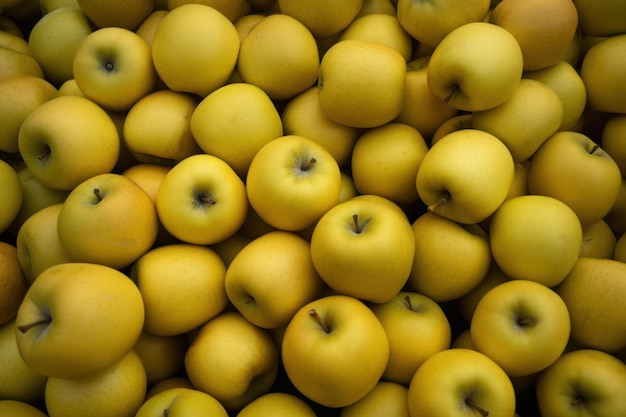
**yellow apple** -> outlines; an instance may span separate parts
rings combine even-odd
[[[177,387],[168,389],[148,398],[142,405],[135,415],[135,417],[162,417],[166,415],[169,417],[200,417],[204,416],[221,417],[229,417],[227,412],[217,399],[206,393],[193,388],[183,387]]]
[[[18,174],[10,164],[0,158],[0,196],[3,202],[0,212],[0,233],[4,233],[8,229],[11,224],[17,217],[21,208],[24,198],[21,182]]]
[[[478,303],[489,290],[500,284],[510,280],[511,278],[504,273],[495,262],[491,262],[490,268],[479,284],[466,294],[453,301],[461,317],[466,323],[470,323],[476,307]]]
[[[9,49],[26,54],[30,54],[30,48],[29,43],[23,36],[16,34],[0,30],[0,47]]]
[[[404,58],[407,62],[411,60],[413,51],[413,39],[400,23],[397,16],[381,13],[372,13],[357,18],[345,29],[341,33],[338,41],[349,39],[361,39],[380,42],[397,50]]]
[[[0,412],[3,415],[8,415],[18,417],[48,417],[48,415],[39,408],[26,402],[15,400],[6,399],[4,400],[0,400]]]
[[[226,306],[228,301],[224,286],[226,268],[220,257],[210,248],[197,245],[180,243],[155,247],[140,257],[131,267],[130,275],[136,283],[144,301],[145,313],[144,330],[156,336],[172,336],[186,333],[203,324],[220,313]],[[184,275],[184,279],[177,278]]]
[[[63,83],[58,89],[59,95],[62,96],[67,96],[67,95],[84,97],[84,96],[78,87],[74,78],[71,78]]]
[[[167,378],[156,383],[147,390],[145,401],[159,393],[173,388],[187,388],[194,389],[194,388],[189,379],[185,376],[176,376]]]
[[[252,401],[237,413],[235,417],[264,417],[270,415],[274,417],[318,417],[311,406],[303,399],[293,394],[282,392],[269,392]]]
[[[610,116],[606,121],[603,127],[601,137],[601,144],[603,148],[616,162],[623,176],[626,176],[626,147],[621,139],[626,131],[626,115],[618,114]]]
[[[575,3],[579,19],[579,25],[583,34],[591,36],[608,36],[620,34],[626,32],[626,22],[624,19],[626,16],[626,5],[620,0],[609,0],[600,2],[592,0],[577,0]]]
[[[203,4],[214,8],[226,16],[229,20],[233,22],[244,13],[245,8],[247,1],[245,0],[162,0],[167,3],[167,8],[170,10],[183,5],[191,3]]]
[[[334,0],[279,0],[277,1],[280,12],[295,18],[302,22],[311,32],[317,39],[324,39],[340,33],[343,30],[353,21],[359,12],[364,0],[346,0],[339,3]]]
[[[247,83],[232,83],[219,88],[208,95],[195,108],[190,118],[190,131],[198,145],[204,152],[218,157],[226,162],[241,178],[245,178],[252,159],[262,146],[283,134],[283,128],[280,114],[265,91],[255,85]]]
[[[66,7],[80,8],[79,3],[78,5],[78,0],[40,0],[41,11],[43,15],[47,14],[59,8]]]
[[[255,25],[266,17],[266,15],[259,13],[253,13],[249,14],[246,14],[239,17],[233,22],[239,34],[240,40],[241,42],[247,36]]]
[[[168,10],[155,10],[148,15],[140,25],[134,32],[147,42],[150,47],[152,46],[152,42],[157,28],[160,23],[162,18],[170,11]]]
[[[338,123],[358,128],[369,128],[380,126],[393,120],[401,112],[404,101],[406,70],[406,62],[400,53],[387,45],[372,41],[360,39],[349,39],[334,43],[323,56],[321,61],[318,81],[320,106],[327,117]]]
[[[597,111],[609,113],[626,113],[626,105],[623,99],[626,89],[621,81],[621,70],[626,64],[626,56],[623,52],[626,47],[626,32],[622,35],[612,36],[594,45],[585,53],[580,69],[580,74],[587,91],[588,105]]]
[[[339,417],[410,417],[408,406],[408,387],[401,384],[389,381],[381,380],[376,385],[365,397],[350,405],[341,408],[339,412]]]
[[[435,131],[430,139],[430,145],[431,147],[437,142],[444,137],[450,133],[465,129],[471,129],[472,127],[471,121],[472,117],[472,113],[460,112],[441,123]]]
[[[605,220],[599,220],[599,221],[584,228],[583,231],[583,240],[581,249],[578,257],[587,257],[604,258],[608,259],[613,258],[618,239],[616,235]]]
[[[106,369],[94,375],[76,379],[64,379],[52,377],[48,378],[45,389],[45,399],[46,409],[50,417],[74,417],[78,415],[85,416],[103,417],[114,416],[131,416],[138,411],[143,403],[147,387],[145,370],[140,357],[134,350],[130,350],[125,356]]]
[[[144,330],[139,337],[133,348],[134,352],[139,356],[145,370],[147,387],[152,388],[158,383],[181,374],[184,369],[184,357],[188,345],[186,335],[159,336],[149,333]]]
[[[12,244],[0,241],[0,288],[2,288],[2,292],[0,292],[0,326],[5,324],[14,319],[25,295],[29,285],[21,268],[18,258],[17,248]]]
[[[396,6],[397,0],[363,0],[363,3],[356,18],[370,14],[374,14],[378,13],[391,15],[396,16],[397,15]]]
[[[0,30],[17,36],[25,39],[23,29],[18,22],[15,21],[14,17],[0,16]]]
[[[603,219],[607,222],[613,232],[618,236],[626,232],[626,178],[622,177],[621,183],[616,200],[609,212]]]
[[[29,75],[44,78],[43,69],[35,58],[29,53],[28,54],[4,47],[0,47],[0,79],[11,76],[18,75]]]
[[[237,70],[243,81],[261,88],[272,100],[286,100],[306,90],[315,84],[319,75],[320,59],[317,44],[313,35],[302,22],[286,14],[272,14],[265,17],[255,25],[241,43],[237,64]]]
[[[80,7],[93,23],[99,28],[108,27],[118,27],[130,30],[135,30],[149,15],[153,10],[155,6],[155,0],[134,0],[130,2],[123,0],[109,0],[105,2],[98,0],[77,0]]]
[[[203,97],[226,83],[236,66],[240,45],[239,35],[232,22],[216,9],[202,4],[185,4],[174,9],[164,16],[156,29],[152,42],[152,52],[153,62],[158,74],[167,87],[175,91],[194,93]]]

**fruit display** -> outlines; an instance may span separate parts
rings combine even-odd
[[[0,416],[31,417],[626,417],[626,1],[617,0],[0,0]]]

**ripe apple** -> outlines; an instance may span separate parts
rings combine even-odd
[[[316,413],[310,405],[303,399],[293,394],[278,391],[265,394],[256,399],[251,402],[237,413],[235,417],[262,417],[270,415],[274,417],[317,417]]]
[[[342,32],[355,18],[359,12],[363,4],[363,0],[349,0],[338,3],[332,0],[279,0],[277,1],[280,12],[295,18],[302,22],[311,32],[316,38],[321,39],[329,38]]]
[[[376,385],[365,397],[350,405],[343,407],[339,412],[339,417],[410,417],[408,406],[408,386],[394,382],[381,380]]]
[[[33,176],[49,187],[61,190],[71,190],[79,184],[96,175],[110,172],[116,164],[120,151],[120,138],[115,124],[107,112],[89,99],[75,96],[62,96],[52,99],[38,107],[25,119],[19,132],[18,143],[20,153]]]
[[[161,20],[170,10],[164,9],[156,9],[148,15],[135,31],[135,33],[145,40],[151,48],[155,32]]]
[[[626,115],[618,114],[610,116],[603,126],[601,136],[601,146],[615,161],[619,168],[623,176],[626,171],[626,147],[620,139],[623,138],[623,135],[626,130]]]
[[[167,87],[175,91],[194,93],[203,97],[226,83],[235,68],[240,46],[239,35],[232,22],[215,8],[202,4],[184,4],[170,11],[161,21],[156,29],[152,43],[152,52],[153,62],[158,74]]]
[[[626,314],[626,306],[619,301],[626,295],[626,264],[613,259],[579,258],[575,265],[565,279],[555,289],[567,306],[571,320],[571,339],[574,344],[582,348],[597,349],[611,353],[616,352],[626,347],[626,330],[621,324]]]
[[[466,294],[454,300],[454,304],[458,311],[460,316],[466,323],[470,323],[476,307],[479,302],[486,293],[494,287],[511,279],[503,272],[495,262],[491,262],[490,268],[479,284]]]
[[[430,145],[431,147],[441,139],[450,133],[465,129],[472,129],[471,119],[472,121],[472,113],[460,112],[441,123],[435,131],[430,139]]]
[[[556,133],[546,140],[533,156],[528,167],[528,185],[530,193],[549,196],[556,198],[567,204],[577,215],[583,227],[590,225],[605,217],[614,205],[621,185],[622,177],[618,166],[611,156],[588,136],[582,133],[570,131],[564,131]],[[577,184],[571,188],[570,184]]]
[[[3,202],[0,212],[0,233],[4,233],[15,219],[18,215],[22,205],[24,197],[20,179],[14,168],[7,162],[0,158],[0,196]]]
[[[315,226],[311,238],[311,255],[314,266],[326,284],[338,293],[377,303],[382,303],[390,300],[403,288],[409,276],[414,256],[415,240],[410,222],[404,212],[394,203],[386,198],[375,195],[361,195],[339,204],[327,211]]]
[[[341,175],[337,162],[324,147],[305,137],[294,135],[286,135],[269,141],[255,155],[250,164],[246,179],[246,188],[248,199],[252,208],[265,222],[278,229],[289,231],[300,231],[312,226],[332,207],[337,204],[341,185]]]
[[[65,7],[69,7],[80,8],[78,4],[78,0],[41,0],[40,3],[42,15],[44,15],[50,12],[59,8]]]
[[[239,229],[245,220],[248,210],[248,203],[245,186],[242,180],[228,164],[216,156],[205,154],[195,154],[184,159],[171,168],[162,181],[157,194],[156,207],[161,222],[169,233],[178,239],[186,243],[205,245],[217,243],[229,237]]]
[[[169,417],[200,417],[209,415],[215,417],[229,417],[227,412],[217,399],[206,393],[192,388],[179,387],[168,389],[148,398],[142,405],[135,415],[135,417],[162,417],[166,415]]]
[[[483,22],[473,22],[461,26],[453,30],[437,45],[430,58],[428,65],[428,84],[435,95],[457,109],[471,112],[490,109],[503,103],[513,95],[517,88],[523,72],[523,58],[521,49],[515,37],[505,29],[494,24]]]
[[[565,353],[551,366],[539,375],[536,386],[536,396],[540,413],[545,416],[560,417],[570,416],[574,414],[599,416],[617,416],[626,409],[626,398],[623,394],[626,390],[626,365],[621,361],[608,353],[592,349],[581,349]]]
[[[320,106],[327,117],[338,123],[358,128],[370,128],[383,125],[393,120],[401,112],[404,101],[406,70],[406,61],[398,51],[384,44],[362,39],[349,39],[334,43],[323,56],[320,65],[318,82]]]
[[[304,305],[320,296],[325,287],[311,260],[311,251],[309,242],[292,232],[274,231],[263,235],[253,240],[240,250],[228,267],[225,278],[225,288],[229,300],[244,317],[253,324],[266,329],[274,329],[287,325],[294,314]]]
[[[605,220],[601,220],[586,227],[583,231],[583,241],[579,257],[585,257],[606,258],[608,259],[613,258],[617,243],[617,237],[609,225]]]
[[[434,354],[450,347],[451,339],[451,326],[443,310],[436,302],[425,295],[409,291],[401,291],[387,302],[372,305],[371,309],[383,326],[389,343],[389,359],[385,370],[382,376],[383,380],[389,381],[408,386],[414,374],[424,361]]]
[[[278,350],[267,331],[252,324],[237,312],[227,311],[210,320],[201,327],[194,338],[185,355],[185,369],[190,380],[196,388],[214,397],[229,411],[238,411],[260,396],[269,392],[277,376],[279,361]]]
[[[130,277],[136,282],[144,302],[145,315],[144,330],[156,336],[172,336],[186,333],[200,326],[210,319],[218,315],[227,305],[228,301],[224,286],[226,268],[220,257],[210,248],[193,244],[180,243],[160,246],[151,249],[145,253],[131,266]]]
[[[603,219],[607,222],[613,232],[618,236],[626,232],[626,215],[623,214],[626,213],[626,178],[622,177],[620,188],[618,192],[616,200],[609,212]]]
[[[429,211],[460,223],[473,224],[481,222],[495,212],[505,199],[512,185],[514,176],[514,162],[510,152],[501,140],[489,133],[475,129],[463,129],[451,133],[441,138],[432,146],[422,160],[416,178],[416,187],[421,200],[427,205]]]
[[[494,361],[511,377],[527,376],[539,372],[551,365],[564,351],[570,338],[570,320],[566,304],[556,292],[542,284],[532,281],[520,279],[514,279],[498,285],[488,291],[478,303],[472,317],[470,326],[471,338],[477,350],[486,355]]]
[[[342,295],[330,295],[313,301],[300,309],[287,326],[283,335],[281,348],[282,362],[289,379],[300,393],[310,400],[327,407],[337,408],[347,406],[359,400],[375,387],[384,372],[389,355],[389,344],[383,326],[371,310],[361,301],[353,297]]]
[[[247,83],[232,83],[219,88],[211,93],[200,102],[194,110],[190,119],[190,131],[198,145],[204,152],[219,157],[230,165],[241,178],[245,178],[252,159],[262,146],[268,142],[283,135],[283,128],[280,115],[269,96],[260,87]]]
[[[24,417],[47,417],[49,416],[39,408],[26,402],[21,401],[17,400],[6,399],[4,400],[0,400],[0,412],[2,415],[6,415]]]
[[[19,351],[26,364],[36,372],[46,376],[62,378],[75,378],[91,376],[105,369],[126,355],[132,348],[141,332],[144,319],[144,308],[140,292],[129,278],[117,270],[98,264],[67,263],[53,266],[42,272],[29,288],[17,314],[15,334]]]
[[[407,287],[438,302],[444,302],[453,300],[463,296],[476,287],[484,278],[490,267],[492,260],[487,233],[477,225],[459,223],[431,212],[426,212],[418,217],[412,224],[415,244],[413,265],[407,283]]]
[[[161,0],[167,7],[167,9],[171,10],[182,5],[190,3],[198,3],[207,5],[212,7],[224,14],[230,21],[235,22],[238,17],[244,14],[248,11],[247,6],[247,0]]]
[[[625,32],[626,26],[624,19],[626,15],[626,5],[620,0],[611,0],[600,2],[589,0],[577,0],[575,4],[578,12],[580,30],[585,35],[602,37],[620,34]]]
[[[155,6],[155,0],[134,0],[130,2],[122,0],[107,1],[105,4],[98,0],[77,0],[80,7],[89,18],[99,28],[114,26],[130,30],[135,30],[153,10]]]
[[[626,113],[626,106],[623,97],[626,92],[620,77],[620,69],[626,65],[626,59],[623,52],[626,47],[626,34],[612,36],[592,46],[585,54],[580,69],[580,74],[586,88],[588,97],[588,105],[597,111],[609,113]]]
[[[21,268],[18,258],[17,248],[12,244],[6,242],[0,241],[0,287],[2,290],[0,293],[0,326],[5,324],[14,319],[25,295],[29,285]]]
[[[28,54],[4,47],[0,47],[0,79],[16,75],[29,75],[44,78],[44,74],[40,65],[34,57],[30,53]]]
[[[173,388],[187,388],[194,389],[194,388],[189,379],[185,376],[174,376],[163,380],[158,382],[149,388],[146,394],[145,401],[152,397],[161,392]]]
[[[78,415],[126,415],[131,416],[140,408],[143,403],[147,387],[145,370],[141,358],[132,348],[125,356],[104,370],[93,375],[77,379],[65,379],[53,377],[48,378],[45,389],[45,403],[48,414],[52,417],[72,417]]]
[[[500,366],[487,356],[477,351],[461,348],[454,348],[445,350],[435,354],[425,361],[415,374],[409,386],[408,398],[410,415],[414,416],[423,415],[431,417],[441,417],[473,415],[494,416],[514,416],[516,401],[515,392],[510,379]]]
[[[177,377],[184,369],[184,357],[188,344],[186,335],[160,336],[151,334],[143,330],[133,348],[134,352],[138,354],[145,370],[147,386],[151,388],[158,383],[167,379]]]

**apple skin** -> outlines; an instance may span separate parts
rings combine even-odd
[[[408,386],[393,382],[381,380],[367,395],[355,403],[342,408],[339,413],[339,417],[410,417],[408,406]]]
[[[130,3],[123,0],[107,1],[106,3],[96,0],[76,0],[79,6],[96,26],[100,28],[107,27],[118,27],[130,30],[135,30],[153,10],[155,6],[155,0],[136,0]]]
[[[623,97],[626,92],[620,77],[620,68],[623,68],[626,62],[626,57],[623,52],[626,47],[626,33],[610,37],[592,46],[584,55],[580,69],[580,74],[587,91],[588,105],[594,110],[605,113],[626,113],[626,106],[623,101]]]
[[[281,12],[302,21],[315,37],[319,39],[323,39],[331,37],[340,33],[353,21],[358,14],[363,4],[363,0],[349,0],[338,3],[332,0],[278,0],[278,6]]]
[[[220,402],[210,395],[197,389],[191,388],[180,387],[165,390],[147,399],[136,413],[135,417],[163,417],[164,413],[169,417],[200,417],[209,415],[215,417],[228,417],[228,413],[220,403]]]
[[[144,319],[144,308],[140,292],[135,285],[127,276],[112,268],[96,264],[66,263],[47,268],[29,288],[17,314],[15,333],[19,351],[26,364],[35,371],[43,375],[61,378],[73,378],[86,377],[102,371],[123,357],[132,349],[142,330]],[[102,350],[103,345],[108,349]]]
[[[49,416],[40,409],[29,403],[17,400],[5,399],[0,401],[0,412],[2,415],[6,415],[24,417],[47,417]]]
[[[20,306],[29,286],[19,262],[17,248],[14,244],[0,241],[0,288],[2,288],[2,292],[0,292],[0,326],[5,324],[14,319]]]
[[[316,413],[310,405],[303,399],[293,394],[282,392],[269,392],[254,400],[238,412],[236,417],[261,417],[271,415],[274,417],[317,417]]]
[[[626,16],[626,6],[621,0],[611,0],[599,2],[592,0],[577,0],[575,3],[579,18],[579,26],[581,31],[584,35],[598,37],[604,37],[621,34],[626,30],[626,24],[624,19]]]
[[[22,205],[24,197],[21,182],[17,172],[11,165],[3,160],[0,160],[0,196],[3,202],[0,212],[0,233],[4,233],[15,219],[18,215]]]

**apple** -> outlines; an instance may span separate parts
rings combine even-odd
[[[446,35],[433,51],[428,64],[428,84],[435,95],[457,109],[472,112],[490,109],[504,103],[513,95],[517,88],[523,72],[523,56],[519,44],[513,35],[505,29],[492,23],[482,22],[473,22],[462,25]]]
[[[159,382],[178,376],[184,369],[184,357],[188,344],[186,335],[160,336],[151,334],[143,330],[133,348],[134,352],[139,356],[145,370],[147,385],[148,388],[152,388]]]
[[[580,74],[586,88],[589,106],[598,111],[608,113],[626,113],[626,106],[621,98],[626,92],[620,80],[620,70],[626,63],[623,52],[626,47],[626,34],[612,36],[592,46],[584,55],[580,69]]]
[[[408,386],[389,381],[381,380],[376,385],[365,397],[350,405],[343,407],[339,412],[339,417],[410,417],[408,406]]]
[[[626,132],[626,115],[618,114],[610,116],[603,126],[601,134],[601,146],[615,161],[619,168],[623,176],[626,172],[626,148],[620,139],[623,137],[623,132]]]
[[[589,258],[579,258],[567,277],[554,289],[564,301],[568,309],[571,320],[571,340],[577,347],[596,349],[611,353],[616,352],[626,347],[626,332],[621,323],[626,314],[626,309],[623,303],[619,302],[626,292],[626,263],[611,259]]]
[[[78,5],[78,0],[41,0],[40,3],[42,15],[47,14],[59,8],[65,7],[69,7],[80,8],[79,3]]]
[[[575,264],[579,256],[583,242],[583,230],[577,215],[567,204],[555,198],[542,195],[523,195],[505,201],[494,214],[489,227],[489,240],[493,259],[507,276],[516,279],[524,279],[538,282],[548,287],[553,287],[563,280]]]
[[[410,416],[426,415],[430,417],[457,417],[473,415],[492,416],[514,416],[516,404],[515,392],[510,379],[500,366],[487,356],[475,350],[460,348],[454,348],[438,352],[425,361],[415,374],[410,384],[408,394]]]
[[[24,36],[23,33],[13,33],[2,28],[1,27],[0,34],[0,47],[1,47],[28,54],[30,53],[30,49],[28,41]]]
[[[280,114],[265,91],[252,84],[239,82],[226,85],[215,90],[202,100],[193,111],[189,121],[190,132],[199,147],[206,153],[217,156],[229,164],[241,178],[245,178],[252,159],[262,146],[270,141],[283,135],[283,127]]]
[[[626,232],[626,217],[624,214],[626,211],[626,178],[622,177],[620,188],[615,202],[607,215],[603,218],[607,223],[616,235],[620,235]]]
[[[251,161],[246,178],[246,189],[249,202],[254,211],[266,222],[277,229],[288,231],[300,231],[312,226],[332,207],[337,204],[341,185],[341,175],[337,162],[325,148],[312,140],[296,135],[285,135],[270,141],[261,147]]]
[[[156,383],[147,390],[145,401],[159,393],[172,388],[187,388],[194,389],[194,388],[189,379],[185,376],[174,376],[162,380]]]
[[[460,223],[475,224],[484,220],[492,214],[505,200],[513,182],[515,168],[513,159],[509,150],[501,140],[489,133],[471,128],[455,131],[444,136],[434,144],[423,158],[416,176],[417,191],[421,199],[427,206],[429,211]]]
[[[152,56],[154,66],[159,76],[166,86],[175,91],[193,93],[203,97],[226,83],[236,66],[240,45],[239,35],[232,22],[215,8],[202,4],[186,4],[175,8],[163,17],[156,30],[152,42]]]
[[[220,257],[210,248],[194,244],[180,243],[160,246],[152,248],[135,261],[131,267],[130,276],[136,283],[144,301],[145,313],[144,330],[156,336],[172,336],[186,333],[200,326],[226,309],[228,300],[224,287],[226,268]]]
[[[248,211],[248,202],[245,185],[242,180],[228,164],[216,156],[201,153],[187,157],[172,167],[163,179],[157,193],[156,207],[159,218],[165,229],[175,237],[185,243],[208,245],[217,243],[231,236],[242,226]]]
[[[466,323],[470,323],[476,307],[482,298],[489,290],[502,283],[509,281],[511,278],[504,273],[495,262],[491,262],[490,268],[479,284],[466,294],[454,300],[453,303],[460,316]]]
[[[17,314],[15,334],[19,351],[26,364],[34,371],[42,375],[60,378],[75,378],[92,376],[104,370],[123,357],[131,350],[140,335],[144,320],[144,308],[140,292],[135,285],[127,276],[112,268],[96,264],[66,263],[53,266],[42,272],[29,288]]]
[[[482,281],[489,270],[492,260],[488,234],[476,224],[463,224],[431,212],[426,212],[418,217],[412,224],[412,228],[414,236],[414,258],[407,284],[407,287],[438,302],[444,302],[457,299],[465,295],[475,288]]]
[[[98,414],[103,415],[133,415],[140,408],[143,403],[147,387],[146,380],[146,373],[140,357],[134,350],[130,350],[125,356],[106,369],[91,376],[77,379],[65,379],[54,377],[48,377],[45,389],[45,401],[46,409],[50,417],[72,417],[78,415]]]
[[[164,9],[156,9],[148,15],[135,31],[135,33],[145,40],[151,48],[155,32],[162,19],[170,10]]]
[[[486,293],[478,303],[473,314],[470,325],[471,339],[477,350],[486,355],[494,361],[511,377],[527,376],[541,371],[551,365],[564,351],[570,338],[570,320],[566,304],[556,292],[542,284],[532,281],[520,279],[514,279],[495,286]]]
[[[363,0],[363,3],[357,15],[357,18],[365,15],[378,13],[382,14],[386,14],[396,16],[396,6],[397,0]]]
[[[2,292],[0,292],[0,326],[5,324],[14,319],[23,300],[29,285],[21,268],[18,258],[17,247],[14,245],[0,240],[0,288],[2,288]]]
[[[626,365],[621,361],[608,353],[592,349],[581,349],[565,353],[552,365],[539,375],[536,385],[536,396],[539,409],[542,415],[558,417],[571,415],[575,413],[592,416],[617,416],[626,408],[626,399],[622,394],[626,389]]]
[[[208,394],[193,388],[180,387],[167,389],[147,399],[141,406],[134,417],[162,417],[166,415],[169,417],[200,417],[209,415],[216,417],[229,417],[227,412],[217,399]]]
[[[415,238],[408,218],[398,205],[383,197],[375,195],[361,195],[338,204],[325,213],[315,226],[310,239],[312,262],[320,276],[329,287],[338,293],[375,303],[383,303],[393,298],[403,287],[406,283],[412,267],[415,250]]]
[[[281,348],[282,363],[289,379],[296,389],[307,398],[324,406],[334,408],[344,407],[354,403],[361,399],[376,386],[385,369],[389,355],[389,344],[383,326],[371,310],[361,300],[345,295],[330,295],[315,300],[302,307],[294,316],[284,331]]]
[[[618,240],[616,235],[605,220],[601,220],[586,227],[583,231],[583,241],[579,257],[587,257],[604,258],[608,259],[613,258],[617,243]]]
[[[440,351],[450,348],[451,338],[451,326],[442,308],[433,300],[422,294],[409,291],[401,291],[386,303],[373,304],[371,308],[385,330],[389,344],[389,357],[386,368],[382,376],[382,380],[389,381],[408,386],[414,374],[427,358]]]
[[[0,47],[0,79],[16,75],[29,75],[44,78],[43,69],[35,58],[29,52],[28,54],[4,47]]]
[[[210,320],[201,327],[188,348],[185,357],[185,370],[192,384],[198,389],[214,397],[229,411],[234,412],[238,411],[260,396],[269,392],[277,376],[279,363],[278,350],[267,331],[254,325],[237,312],[227,311]]]
[[[98,0],[77,0],[79,6],[94,24],[99,28],[108,27],[118,27],[130,30],[135,30],[153,10],[155,6],[155,0],[135,0],[132,2],[121,0],[107,1],[105,4]]]
[[[321,39],[329,38],[340,33],[355,19],[363,4],[363,0],[350,0],[344,1],[339,4],[333,0],[277,0],[278,7],[281,13],[297,19],[302,22],[311,32],[316,38]]]
[[[273,231],[252,240],[235,255],[225,274],[225,288],[229,300],[244,317],[253,324],[266,329],[274,329],[287,325],[296,311],[304,305],[320,296],[326,286],[314,267],[309,242],[292,232],[280,231]]]
[[[269,392],[252,401],[237,413],[235,417],[263,417],[269,415],[276,417],[317,417],[317,415],[312,407],[303,399],[293,394],[282,392]]]
[[[326,116],[337,123],[358,128],[370,128],[383,125],[391,121],[400,114],[404,101],[406,70],[406,61],[398,51],[382,43],[361,39],[349,39],[334,43],[324,54],[321,60],[318,80],[320,105]]]
[[[611,0],[600,2],[589,0],[577,0],[575,4],[579,18],[579,26],[582,33],[591,36],[609,36],[624,33],[626,29],[624,18],[626,15],[626,6],[621,0]]]
[[[588,136],[579,132],[564,131],[556,133],[546,140],[533,156],[528,167],[528,185],[530,193],[554,197],[568,205],[577,215],[583,227],[593,224],[606,216],[613,206],[617,198],[621,184],[622,178],[619,168],[614,159]],[[573,188],[568,184],[577,184]]]
[[[7,162],[0,158],[0,196],[3,202],[0,212],[0,233],[4,233],[8,229],[11,224],[17,217],[21,208],[24,198],[20,178],[14,168]]]
[[[303,22],[286,14],[279,13],[266,16],[255,25],[241,42],[237,64],[237,70],[243,81],[261,88],[272,100],[286,100],[308,89],[317,82],[320,66],[320,56],[315,38]]]
[[[182,5],[190,3],[198,3],[207,5],[212,7],[224,14],[230,21],[235,22],[238,17],[245,14],[247,11],[247,0],[161,0],[167,7],[167,9],[171,10]]]
[[[51,188],[62,190],[71,190],[79,184],[93,176],[110,172],[116,164],[120,151],[120,138],[115,124],[107,112],[89,99],[76,96],[61,96],[47,101],[32,112],[24,121],[19,131],[18,144],[21,156],[34,177]]]
[[[7,415],[23,417],[47,417],[49,416],[39,408],[26,402],[21,401],[17,400],[6,399],[4,400],[0,400],[0,411],[3,415]]]

